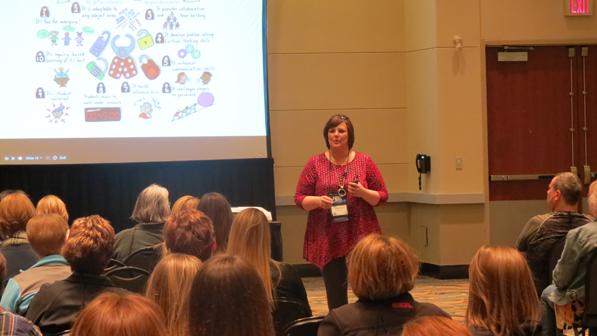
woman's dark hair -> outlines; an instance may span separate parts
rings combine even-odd
[[[190,321],[189,332],[191,336],[235,336],[241,334],[245,336],[274,336],[274,330],[270,308],[262,281],[255,269],[240,257],[221,254],[213,257],[202,266],[194,279],[190,295]]]
[[[217,252],[222,252],[226,250],[228,239],[233,217],[230,204],[224,195],[216,192],[210,192],[203,195],[200,199],[198,209],[206,214],[212,221],[216,237],[217,247]]]
[[[354,144],[355,137],[353,124],[348,116],[341,114],[336,114],[331,116],[329,120],[326,123],[323,129],[323,137],[327,148],[329,149],[330,147],[328,139],[328,133],[329,129],[333,128],[344,122],[347,126],[348,132],[348,148],[351,150]]]

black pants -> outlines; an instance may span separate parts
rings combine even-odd
[[[346,258],[342,257],[333,260],[323,267],[322,273],[326,291],[328,306],[329,310],[344,305],[348,303],[347,282],[347,273]]]

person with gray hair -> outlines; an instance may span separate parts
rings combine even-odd
[[[167,189],[157,184],[152,184],[144,189],[139,195],[136,201],[131,217],[131,219],[137,223],[134,227],[120,231],[115,237],[114,252],[113,258],[120,261],[124,261],[128,256],[137,250],[146,247],[152,246],[163,242],[163,230],[164,224],[170,214],[170,210],[169,193]]]
[[[546,195],[546,201],[551,212],[533,217],[526,223],[516,243],[517,248],[520,252],[524,253],[530,268],[533,274],[538,295],[551,283],[551,272],[556,262],[549,263],[555,247],[561,251],[563,241],[568,231],[583,225],[591,221],[591,217],[578,212],[578,205],[582,196],[583,186],[578,176],[570,172],[562,172],[553,177],[548,187]]]
[[[541,298],[545,311],[542,323],[544,335],[556,335],[554,304],[562,305],[577,300],[583,301],[585,296],[585,290],[584,286],[587,264],[590,254],[597,249],[597,222],[594,221],[569,231],[566,235],[564,248],[560,258],[553,271],[553,283],[546,288],[542,293]],[[597,181],[593,181],[589,188],[588,197],[589,212],[593,217],[597,217]]]

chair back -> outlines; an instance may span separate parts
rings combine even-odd
[[[140,294],[144,293],[145,287],[150,274],[150,273],[145,270],[141,268],[130,266],[122,266],[109,271],[105,275],[110,278],[110,279],[116,287],[122,288]]]
[[[311,312],[310,308],[301,301],[291,298],[280,297],[275,299],[274,304],[275,304],[275,308],[273,312],[273,317],[276,330],[280,333],[285,330],[288,325],[296,320],[307,317],[311,317]]]
[[[121,267],[126,265],[122,262],[116,259],[111,258],[106,266],[104,270],[104,274],[116,268]]]
[[[594,249],[588,257],[586,267],[587,265],[585,280],[585,296],[584,301],[585,307],[583,319],[583,326],[587,328],[597,328],[597,249]]]
[[[135,251],[125,258],[124,263],[125,265],[130,266],[141,268],[151,273],[161,258],[161,252],[162,244],[158,244],[156,245],[142,248]]]
[[[303,318],[293,321],[285,330],[283,335],[290,336],[317,336],[318,329],[320,324],[324,317],[322,316],[312,316],[310,317]]]

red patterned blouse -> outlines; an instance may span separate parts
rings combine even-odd
[[[336,258],[346,256],[361,238],[371,233],[380,232],[378,221],[373,207],[361,198],[352,197],[349,193],[347,200],[349,217],[349,222],[333,223],[330,210],[319,208],[309,211],[304,243],[304,258],[322,268],[329,262]],[[339,185],[342,181],[347,191],[347,183],[357,179],[366,188],[377,191],[381,197],[378,205],[387,201],[388,193],[381,173],[371,158],[365,154],[357,152],[353,160],[346,165],[336,165],[331,163],[323,153],[312,157],[305,166],[298,182],[294,199],[299,207],[306,196],[319,196],[338,191]]]

